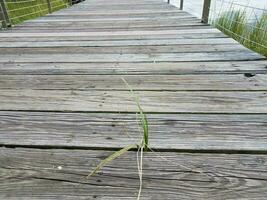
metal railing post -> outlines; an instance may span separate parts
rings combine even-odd
[[[183,10],[184,0],[180,0],[180,10]]]
[[[69,0],[69,5],[72,6],[72,0]]]
[[[202,22],[204,23],[208,23],[209,19],[209,15],[210,11],[211,0],[204,0],[203,8],[202,17]]]
[[[51,4],[50,0],[47,0],[47,5],[49,14],[50,13],[52,13]]]
[[[7,10],[5,2],[5,0],[0,0],[0,19],[2,22],[2,27],[5,28],[9,27],[11,25]]]

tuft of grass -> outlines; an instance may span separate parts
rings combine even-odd
[[[131,95],[132,95],[136,103],[138,110],[139,125],[141,126],[143,131],[142,138],[138,144],[131,144],[117,151],[106,158],[99,163],[95,168],[87,177],[88,178],[89,178],[97,173],[104,165],[117,158],[128,152],[130,150],[134,148],[137,148],[137,166],[139,177],[139,189],[138,193],[137,200],[139,200],[141,196],[142,186],[142,177],[143,171],[142,173],[143,167],[143,151],[147,151],[150,149],[149,146],[149,129],[147,117],[142,108],[140,102],[138,95],[136,95],[131,87],[128,83],[123,77],[122,80],[125,84],[129,90]]]
[[[49,13],[48,4],[47,5],[47,0],[31,0],[15,1],[7,0],[5,3],[6,5],[9,18],[12,25],[18,24],[26,20],[33,19],[37,17],[43,16]],[[52,12],[65,8],[69,5],[69,1],[67,0],[50,0],[51,8]]]
[[[266,50],[267,44],[267,13],[266,13],[261,16],[261,17],[256,23],[254,28],[249,36],[250,42],[247,44],[250,48],[255,50],[256,51],[261,53],[267,57],[267,48]],[[257,45],[260,44],[262,45]]]
[[[231,10],[227,12],[223,12],[217,19],[213,20],[213,25],[224,33],[236,40],[248,48],[257,52],[263,55],[267,56],[267,13],[263,14],[259,20],[253,26],[252,24],[248,22],[247,15],[246,11],[237,10],[233,10],[229,9]]]
[[[237,40],[237,39],[241,39],[240,36],[242,36],[245,31],[246,27],[245,26],[246,19],[246,15],[244,11],[230,11],[225,13],[224,13],[217,19],[215,25],[216,23],[217,28],[224,32],[228,35]]]

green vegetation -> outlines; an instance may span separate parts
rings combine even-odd
[[[141,107],[140,103],[139,98],[134,92],[132,88],[130,86],[125,79],[121,78],[126,85],[130,91],[130,93],[133,97],[137,105],[138,111],[138,123],[142,129],[142,133],[140,133],[141,137],[140,142],[137,144],[131,144],[117,151],[106,158],[99,163],[95,168],[87,177],[88,178],[96,174],[104,165],[113,160],[121,156],[130,150],[134,148],[137,148],[137,165],[140,185],[138,194],[137,199],[138,200],[139,200],[141,196],[142,186],[142,175],[143,151],[148,151],[149,149],[151,150],[148,145],[149,144],[148,125],[148,121],[146,115]]]
[[[252,49],[253,49],[258,52],[263,54],[263,55],[267,56],[267,13],[265,13],[256,24],[254,29],[249,36],[251,41],[254,41],[249,43],[248,42],[248,46]],[[260,44],[262,45],[257,45]]]
[[[226,34],[233,38],[248,48],[249,48],[263,55],[267,56],[267,13],[263,14],[260,19],[259,19],[253,24],[249,23],[247,17],[247,13],[244,11],[235,11],[231,11],[225,12],[220,15],[217,19],[213,20],[213,24],[220,30]]]
[[[6,6],[9,18],[12,25],[20,23],[26,20],[32,19],[38,17],[43,16],[49,13],[48,0],[29,0],[15,1],[7,0],[6,2]],[[51,13],[52,12],[65,8],[69,5],[69,1],[67,0],[50,0],[51,9]]]

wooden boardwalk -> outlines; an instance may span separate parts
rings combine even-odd
[[[0,33],[0,200],[91,200],[136,199],[139,185],[136,163],[136,152],[131,152],[104,167],[99,174],[89,179],[85,178],[97,163],[115,150],[139,140],[139,131],[135,113],[137,109],[134,101],[121,78],[124,77],[140,97],[142,107],[148,114],[150,133],[150,146],[158,152],[145,152],[142,200],[155,200],[194,199],[217,200],[234,199],[262,200],[267,198],[267,61],[261,56],[243,47],[214,28],[201,23],[200,20],[160,0],[88,0],[70,8],[27,22]]]

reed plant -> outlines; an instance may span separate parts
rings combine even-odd
[[[264,13],[260,18],[255,20],[257,21],[254,23],[249,22],[247,18],[247,14],[245,10],[231,10],[226,12],[221,13],[218,18],[214,19],[212,22],[214,25],[216,27],[224,33],[233,38],[248,48],[257,52],[267,57],[267,13]]]
[[[249,35],[250,42],[247,44],[249,48],[250,48],[260,53],[261,53],[267,57],[267,19],[267,13],[266,13],[261,16],[261,17],[256,23],[255,27]]]

